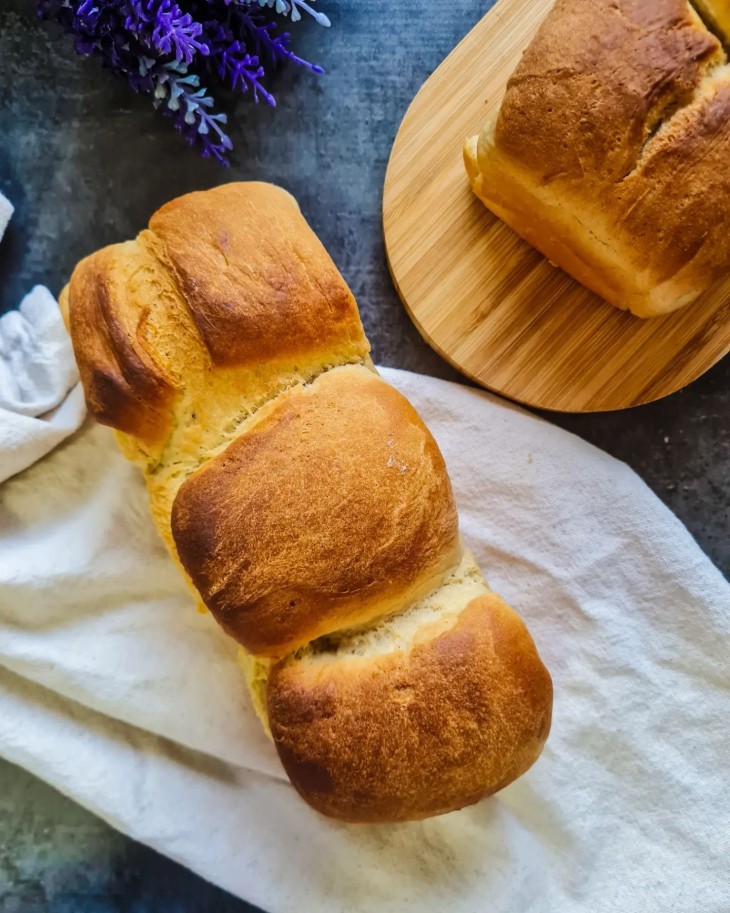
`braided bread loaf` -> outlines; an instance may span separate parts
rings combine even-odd
[[[535,762],[549,731],[552,701],[551,680],[522,621],[485,583],[472,557],[462,546],[452,490],[439,448],[409,402],[375,373],[353,296],[289,194],[269,184],[232,184],[179,198],[159,210],[136,240],[100,250],[79,264],[61,298],[90,410],[98,420],[117,429],[120,446],[144,472],[154,519],[173,556],[214,618],[241,646],[253,700],[294,786],[315,809],[342,820],[378,822],[421,818],[464,806],[507,785]]]

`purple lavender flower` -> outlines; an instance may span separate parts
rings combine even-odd
[[[103,66],[127,80],[134,91],[150,97],[154,106],[170,117],[185,139],[200,150],[203,156],[211,156],[227,166],[232,144],[224,129],[227,115],[214,111],[215,101],[202,79],[207,78],[239,91],[250,91],[254,100],[277,104],[265,84],[267,71],[283,63],[297,64],[319,75],[323,69],[302,59],[292,51],[290,33],[278,31],[277,21],[270,19],[266,7],[275,7],[275,12],[299,21],[303,10],[324,26],[330,24],[326,16],[312,8],[313,0],[117,0],[36,0],[39,17],[56,20],[74,39],[77,54],[99,57]]]
[[[178,62],[184,60],[187,65],[191,63],[196,52],[207,56],[209,52],[207,44],[199,39],[203,33],[203,25],[195,21],[189,12],[185,13],[171,0],[130,0],[131,11],[125,22],[125,29],[135,34],[140,41],[163,56],[173,55]]]

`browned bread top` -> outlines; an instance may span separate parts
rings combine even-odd
[[[72,340],[89,410],[98,421],[147,440],[161,439],[169,428],[169,410],[178,382],[170,366],[171,359],[156,347],[151,323],[155,300],[173,302],[181,318],[176,348],[189,333],[187,315],[178,304],[170,278],[149,250],[136,242],[128,242],[100,250],[78,264],[62,297],[68,323],[72,329]],[[133,278],[145,275],[146,287],[143,297],[137,293]]]
[[[500,112],[465,149],[466,166],[475,192],[492,210],[551,260],[610,302],[643,317],[661,315],[691,303],[730,268],[730,70],[722,43],[687,0],[557,0],[509,81]],[[728,0],[703,0],[702,14],[730,30]]]
[[[170,267],[214,366],[235,365],[249,367],[341,344],[356,343],[363,337],[357,307],[350,290],[314,232],[302,230],[302,218],[296,201],[288,194],[264,184],[235,184],[183,196],[160,208],[150,220],[151,244],[163,263]]]
[[[658,286],[673,279],[678,294],[697,295],[702,289],[702,279],[707,284],[730,269],[730,68],[726,67],[701,84],[692,103],[678,111],[646,148],[635,168],[622,182],[616,195],[618,207],[614,230],[625,231],[638,249],[637,266],[649,271]]]
[[[393,633],[361,638],[362,643],[345,642],[284,661],[273,668],[268,687],[269,720],[280,758],[294,786],[312,806],[329,816],[347,821],[388,822],[416,819],[461,808],[507,785],[536,761],[551,727],[552,682],[522,621],[498,596],[485,592],[446,616],[426,617],[414,633],[399,640]]]
[[[361,624],[411,602],[436,587],[457,562],[460,548],[457,516],[452,490],[440,451],[418,415],[406,399],[365,365],[333,368],[311,383],[282,393],[241,428],[235,441],[188,478],[177,494],[172,511],[172,531],[180,560],[205,602],[225,629],[253,654],[281,655],[322,635],[355,624]]]
[[[164,438],[176,421],[169,408],[176,390],[193,386],[210,400],[226,392],[210,388],[215,370],[221,375],[225,389],[245,378],[247,394],[255,386],[249,373],[274,368],[282,375],[287,364],[295,375],[312,362],[317,370],[326,365],[363,359],[369,351],[353,296],[315,234],[309,230],[293,197],[270,184],[233,184],[180,197],[158,211],[136,241],[106,247],[80,262],[63,297],[89,408],[99,421],[147,441]],[[224,376],[224,368],[235,368],[235,376]]]
[[[509,81],[497,122],[494,141],[499,149],[530,170],[539,183],[579,181],[587,196],[591,186],[620,181],[635,168],[641,149],[656,127],[676,109],[690,101],[704,73],[724,59],[720,43],[703,25],[686,0],[557,0]]]

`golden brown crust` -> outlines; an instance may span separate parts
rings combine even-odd
[[[66,295],[74,348],[90,410],[98,420],[147,442],[164,439],[176,423],[170,412],[175,390],[194,386],[200,393],[197,404],[224,396],[226,389],[256,386],[257,378],[246,379],[245,371],[264,373],[269,363],[276,363],[282,374],[297,373],[297,366],[345,363],[366,357],[369,350],[353,295],[288,193],[267,183],[229,184],[204,193],[190,193],[164,206],[150,219],[150,228],[133,241],[108,247],[81,261],[74,272]],[[217,374],[221,376],[220,390],[215,388]]]
[[[206,603],[223,627],[252,653],[280,656],[319,636],[355,623],[361,624],[416,599],[435,586],[459,560],[458,520],[451,487],[437,444],[407,400],[365,366],[333,368],[307,387],[295,387],[264,409],[228,448],[197,471],[180,488],[173,507],[172,530],[180,560]]]
[[[279,666],[268,692],[282,756],[303,796],[326,813],[352,820],[403,820],[438,813],[473,801],[518,776],[536,758],[549,726],[550,682],[519,619],[489,592],[473,557],[462,551],[452,490],[439,449],[410,404],[374,372],[354,299],[288,194],[269,185],[242,184],[184,197],[163,208],[136,240],[100,251],[79,264],[62,299],[89,406],[98,419],[116,427],[123,452],[144,470],[153,517],[174,558],[180,560],[218,619],[249,651],[248,675],[262,710],[269,668],[285,653],[321,637]],[[318,680],[303,654],[323,656],[329,642],[356,644],[361,641],[374,650],[359,665],[339,660]],[[307,773],[326,769],[335,787],[328,794],[308,781]],[[329,724],[316,710],[332,699],[337,710]],[[371,788],[383,763],[383,788]],[[393,717],[393,688],[403,710]],[[313,733],[326,739],[317,755]],[[425,761],[417,755],[421,748],[433,754]],[[368,737],[362,719],[375,727]]]
[[[356,303],[349,289],[316,235],[308,230],[295,200],[287,192],[267,184],[248,183],[227,185],[180,197],[162,207],[149,221],[159,255],[170,266],[215,366],[243,365],[250,367],[325,347],[332,349],[357,343],[363,335]]]
[[[334,662],[290,658],[273,667],[268,686],[269,719],[276,747],[290,780],[307,802],[324,814],[350,822],[390,822],[416,819],[461,808],[508,785],[535,762],[547,737],[551,722],[552,682],[522,621],[498,596],[491,594],[471,600],[451,628],[430,638],[425,631],[411,649],[371,656],[338,657]]]
[[[141,268],[139,261],[146,256],[131,242],[103,249],[81,261],[74,271],[67,294],[68,320],[72,328],[72,339],[89,410],[98,421],[147,440],[163,435],[169,423],[166,413],[174,392],[174,381],[157,362],[143,338],[143,328],[148,315],[138,298],[128,293],[124,267]]]
[[[728,71],[720,42],[703,24],[687,0],[558,0],[512,77],[496,122],[487,126],[478,140],[476,173],[471,146],[464,150],[474,190],[487,206],[550,259],[616,306],[628,308],[640,316],[654,316],[690,303],[730,267],[730,172],[718,163],[730,157],[730,106],[727,95]]]
[[[665,129],[656,135],[630,175],[623,181],[617,195],[619,204],[615,226],[640,246],[657,285],[673,278],[689,265],[700,267],[703,280],[717,278],[730,267],[730,78],[730,69],[726,69],[702,87],[695,101],[677,113]]]
[[[495,144],[500,151],[530,171],[538,185],[558,179],[564,184],[578,180],[587,197],[592,185],[601,187],[620,180],[633,170],[646,138],[674,107],[688,103],[706,70],[721,61],[720,42],[698,22],[686,0],[558,0],[510,79],[496,125]]]

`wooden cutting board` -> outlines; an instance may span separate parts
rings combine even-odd
[[[500,0],[427,80],[410,106],[396,138],[386,174],[383,217],[386,249],[392,277],[406,308],[426,341],[457,369],[488,389],[533,406],[562,411],[599,411],[619,409],[656,400],[685,386],[715,364],[730,348],[730,277],[693,305],[667,317],[642,320],[610,306],[558,270],[484,208],[471,192],[462,163],[463,139],[479,132],[486,119],[498,110],[507,80],[553,0]]]

